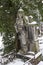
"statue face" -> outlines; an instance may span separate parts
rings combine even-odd
[[[21,12],[18,13],[19,18],[22,18],[23,17],[23,13]]]

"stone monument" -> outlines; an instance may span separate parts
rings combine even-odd
[[[20,45],[18,47],[20,52],[22,53],[26,53],[28,51],[33,51],[33,48],[36,47],[37,47],[37,48],[36,52],[38,49],[38,44],[35,42],[37,42],[36,39],[37,38],[36,31],[36,27],[37,23],[35,22],[30,22],[28,16],[25,16],[24,11],[21,7],[18,11],[16,22],[15,26],[16,32],[18,37],[17,37],[19,41],[19,43],[17,40],[17,44]],[[30,19],[31,21],[31,16]],[[35,45],[35,46],[34,47],[34,45]]]
[[[23,51],[21,52],[26,53],[28,49],[27,47],[26,40],[25,27],[24,22],[25,24],[24,16],[24,12],[22,8],[21,7],[18,11],[16,22],[16,27],[15,25],[16,31],[17,35],[18,33],[18,38],[20,42],[21,47],[20,51]],[[18,44],[19,44],[19,43],[18,42]]]

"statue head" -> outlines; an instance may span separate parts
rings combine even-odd
[[[20,9],[18,11],[18,17],[21,18],[22,18],[24,14],[24,10],[20,7]]]
[[[33,16],[31,14],[29,17],[29,22],[31,23],[33,20]]]

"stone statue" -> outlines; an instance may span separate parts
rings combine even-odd
[[[26,53],[29,49],[30,51],[30,48],[32,45],[33,38],[32,27],[27,24],[29,24],[29,20],[28,16],[26,16],[24,15],[24,11],[21,7],[18,11],[16,22],[15,29],[16,29],[17,37],[18,41],[17,42],[18,45],[16,45],[20,48],[18,49],[23,52],[24,53]]]
[[[25,24],[27,20],[24,21],[25,17],[24,19],[24,12],[22,8],[21,7],[18,11],[16,22],[16,26],[15,26],[17,34],[18,34],[18,38],[20,42],[21,48],[21,49],[23,52],[27,52],[28,48],[27,47],[26,40],[25,27],[24,22]]]

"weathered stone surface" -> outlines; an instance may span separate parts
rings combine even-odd
[[[35,43],[36,37],[37,39],[37,34],[35,30],[36,30],[36,24],[38,23],[34,22],[29,22],[29,20],[28,16],[26,16],[24,15],[24,11],[20,9],[20,12],[18,9],[18,13],[16,23],[15,27],[16,31],[17,35],[18,33],[18,38],[19,42],[16,43],[20,44],[20,48],[21,47],[19,50],[23,51],[20,53],[24,52],[22,53],[26,53],[28,50],[33,51],[34,47],[35,44],[37,48],[38,48],[36,44]],[[35,51],[37,51],[36,48]],[[38,43],[38,42],[37,41],[37,43]]]

